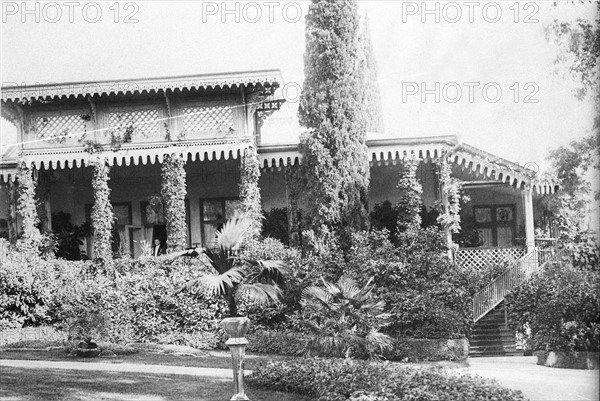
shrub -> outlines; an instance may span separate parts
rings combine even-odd
[[[551,263],[544,271],[530,280],[525,282],[507,295],[506,300],[509,316],[509,323],[512,328],[525,335],[529,327],[531,331],[533,350],[570,352],[575,351],[598,351],[600,338],[600,305],[597,292],[594,287],[594,280],[589,280],[590,276],[597,276],[597,273],[582,271],[573,265],[569,259],[565,259]]]
[[[391,348],[391,338],[378,330],[389,324],[390,314],[384,313],[385,303],[372,295],[373,289],[370,281],[361,288],[350,278],[342,276],[335,284],[322,280],[323,286],[312,286],[305,289],[302,296],[304,324],[312,335],[309,344],[310,349],[326,354],[331,352],[347,356],[378,355],[383,351]]]
[[[8,256],[5,262],[0,265],[0,328],[27,326],[37,326],[50,321],[49,309],[56,290],[60,286],[56,279],[59,266],[63,264],[70,266],[74,269],[86,270],[88,264],[81,262],[69,262],[52,259],[48,260],[23,254],[14,253]]]
[[[268,354],[296,356],[301,355],[305,352],[307,344],[309,340],[308,336],[301,333],[288,331],[272,331],[260,330],[246,336],[249,342],[246,351]]]
[[[375,400],[395,399],[410,400],[443,400],[464,401],[481,400],[516,401],[525,399],[520,391],[511,390],[500,386],[491,380],[474,376],[453,374],[436,368],[414,368],[386,363],[335,359],[306,358],[297,360],[265,363],[258,366],[247,379],[250,386],[314,396],[321,401],[338,401],[350,399]]]
[[[376,295],[385,301],[389,311],[393,316],[392,323],[385,332],[395,337],[438,338],[461,338],[468,334],[472,326],[471,315],[471,277],[448,259],[444,234],[436,226],[398,234],[399,247],[395,247],[389,240],[386,231],[361,232],[353,235],[353,245],[349,253],[346,268],[346,274],[363,284],[373,276]]]

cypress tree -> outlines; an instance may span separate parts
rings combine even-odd
[[[378,69],[371,40],[368,15],[365,14],[359,38],[361,54],[361,66],[364,76],[363,80],[364,84],[364,97],[363,102],[365,111],[367,127],[366,128],[367,132],[384,132],[384,128],[381,107],[381,102],[378,78]]]
[[[303,167],[313,229],[320,231],[325,227],[336,231],[363,228],[366,223],[366,204],[370,175],[365,139],[366,125],[363,104],[364,93],[363,74],[361,70],[359,38],[359,20],[356,0],[313,0],[309,7],[306,24],[305,79],[300,100],[299,115],[300,124],[309,130],[302,136],[300,149],[303,155]]]

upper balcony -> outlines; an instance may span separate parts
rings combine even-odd
[[[274,101],[274,94],[282,80],[278,70],[248,72],[110,81],[69,83],[28,86],[11,86],[1,87],[2,116],[15,124],[18,132],[19,152],[23,157],[29,154],[96,152],[102,150],[138,149],[174,145],[191,145],[208,141],[225,141],[233,139],[252,139],[258,134],[256,113],[265,103]]]

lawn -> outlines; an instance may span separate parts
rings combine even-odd
[[[18,368],[2,366],[0,370],[0,401],[65,400],[142,400],[146,401],[173,400],[229,400],[233,394],[232,378],[218,379],[214,378],[182,375],[114,372]],[[198,357],[161,354],[144,351],[129,355],[121,355],[115,358],[76,358],[67,356],[64,351],[0,351],[0,359],[65,361],[90,363],[164,365],[194,367],[231,368],[231,359],[228,352],[209,352],[206,356]],[[274,401],[309,400],[296,394],[290,394],[249,388],[246,392],[251,400]],[[286,357],[250,355],[245,363],[245,369],[251,369],[261,360],[285,359]]]
[[[176,366],[197,367],[206,367],[231,369],[231,357],[229,351],[208,351],[206,356],[197,357],[191,356],[156,353],[145,351],[140,351],[139,353],[127,355],[120,355],[114,358],[79,358],[68,356],[63,350],[49,351],[0,351],[0,359],[40,360],[59,361],[88,362],[123,363]],[[261,361],[292,359],[293,357],[273,355],[248,354],[244,362],[244,368],[251,370]]]
[[[5,401],[38,401],[67,400],[71,401],[130,400],[152,401],[175,400],[194,400],[219,401],[231,399],[232,394],[232,384],[230,379],[226,380],[182,375],[163,375],[136,373],[96,372],[69,370],[46,370],[0,367],[0,400]],[[251,400],[270,401],[290,401],[295,400],[304,401],[309,399],[294,394],[248,389],[247,394]]]

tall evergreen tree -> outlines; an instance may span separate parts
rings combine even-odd
[[[369,20],[367,14],[365,14],[359,38],[361,55],[361,66],[364,76],[363,80],[364,84],[364,97],[363,102],[366,115],[367,132],[384,132],[384,127],[381,106],[380,92],[378,78],[378,69],[371,40]]]
[[[300,140],[309,204],[313,206],[310,212],[313,226],[318,232],[323,227],[337,231],[364,227],[366,220],[365,206],[370,176],[365,138],[366,130],[365,116],[362,102],[364,87],[361,70],[359,42],[359,20],[356,0],[313,0],[309,8],[306,24],[305,79],[300,101],[299,114],[300,124],[309,129]]]

